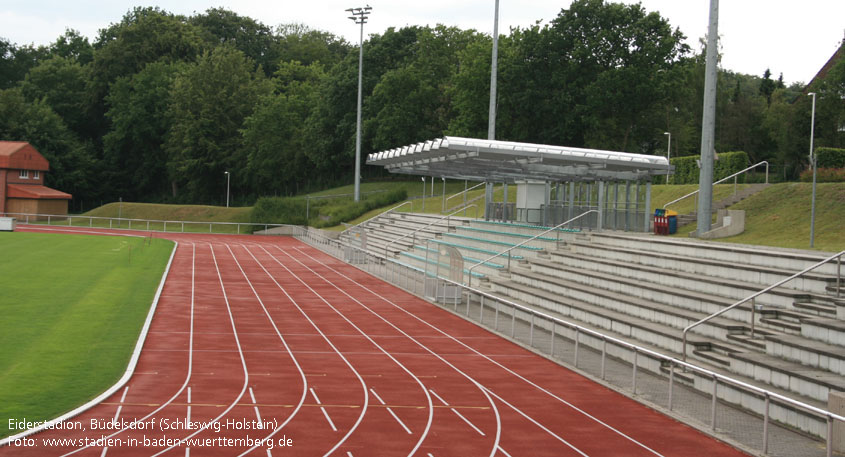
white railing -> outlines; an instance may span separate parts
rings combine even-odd
[[[766,164],[766,179],[765,183],[768,184],[769,182],[769,163],[766,161],[762,161],[758,163],[747,168],[715,182],[712,184],[715,185],[720,184],[732,178],[735,178],[735,193],[736,191],[736,178],[741,174],[745,173],[761,165]],[[663,205],[663,208],[667,208],[671,205],[678,202],[690,197],[698,194],[699,190],[690,193]]]
[[[449,197],[444,200],[442,212],[446,212],[446,208],[448,205],[448,201],[454,198],[461,196],[464,198],[462,204],[461,209],[465,209],[468,203],[466,198],[468,193],[469,192],[485,184],[484,182],[483,182],[464,190]]]
[[[41,225],[120,229],[175,233],[251,234],[255,230],[263,229],[265,233],[269,228],[290,227],[297,227],[289,224],[263,223],[231,222],[180,221],[172,220],[159,220],[113,217],[24,213],[3,213],[7,216],[15,218],[18,223]]]
[[[458,290],[453,300],[441,305],[517,342],[528,346],[554,360],[568,364],[586,373],[613,384],[636,398],[642,394],[642,401],[650,401],[675,413],[683,415],[715,431],[719,418],[719,408],[745,411],[754,404],[725,406],[723,402],[736,401],[734,393],[738,392],[762,400],[762,405],[746,415],[751,420],[762,420],[762,439],[739,432],[732,437],[745,445],[768,454],[772,411],[777,410],[782,418],[792,414],[812,418],[826,425],[824,433],[817,434],[826,440],[827,457],[832,455],[833,423],[845,421],[845,417],[681,360],[510,301],[487,292],[441,277],[437,278]],[[433,274],[374,252],[361,250],[364,261],[355,266],[420,296],[425,295],[425,277],[432,278]],[[309,230],[300,228],[298,237],[303,241],[341,259],[345,248],[359,249]],[[708,395],[702,395],[691,387],[676,380],[676,371],[683,371],[685,376],[694,375],[699,379],[697,388],[709,390]],[[608,375],[612,368],[617,375],[620,367],[630,370],[629,382]],[[654,382],[641,382],[645,376],[662,378],[656,388]],[[668,371],[668,378],[659,374],[661,370]]]
[[[411,201],[406,201],[402,203],[393,207],[382,213],[380,213],[359,223],[352,226],[348,227],[341,232],[341,234],[345,233],[364,224],[380,217],[385,216],[393,212],[399,208],[412,203]]]
[[[421,231],[439,223],[445,220],[447,221],[446,226],[447,230],[451,227],[450,222],[451,216],[470,207],[478,207],[473,204],[466,207],[457,210],[430,223],[422,227],[416,229],[412,232],[401,236],[388,242],[384,247],[384,255],[387,256],[388,247],[393,244],[397,242],[410,236],[413,237],[413,243],[416,244],[416,234]]]

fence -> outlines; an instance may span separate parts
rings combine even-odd
[[[208,222],[155,220],[68,215],[31,214],[24,213],[5,213],[5,216],[16,218],[18,223],[47,225],[52,226],[63,226],[120,229],[177,233],[244,234],[248,234],[286,227],[291,228],[295,226],[283,224],[232,222]]]
[[[639,400],[678,416],[702,428],[708,428],[750,449],[772,456],[832,456],[833,425],[835,421],[845,421],[844,417],[787,397],[595,331],[559,318],[444,278],[434,278],[453,287],[456,296],[440,301],[439,305],[549,358],[574,368],[580,372],[610,385]],[[426,295],[426,278],[431,279],[432,274],[373,252],[362,252],[362,262],[355,266],[421,297]],[[796,415],[821,425],[816,434],[826,440],[822,448],[818,442],[775,422],[772,418]],[[342,258],[346,246],[340,241],[327,238],[313,231],[299,228],[297,238],[338,258]]]

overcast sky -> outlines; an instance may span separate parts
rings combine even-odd
[[[722,38],[723,69],[760,76],[769,67],[775,78],[782,72],[787,82],[808,82],[832,55],[845,35],[845,0],[804,0],[799,2],[779,0],[722,0],[721,5],[719,31]],[[0,36],[18,44],[49,44],[68,28],[77,29],[93,42],[99,29],[118,21],[133,6],[157,6],[170,12],[188,15],[214,7],[224,7],[272,26],[282,23],[297,22],[341,36],[354,43],[358,42],[358,27],[348,19],[343,9],[367,5],[367,0],[312,0],[160,0],[156,3],[143,3],[139,0],[0,0]],[[386,28],[440,23],[492,33],[494,0],[431,0],[412,2],[392,0],[369,0],[373,11],[364,33],[382,33]],[[657,11],[685,34],[689,45],[698,50],[698,41],[707,31],[709,0],[641,0],[648,11]],[[500,33],[506,33],[509,27],[526,27],[538,21],[549,23],[570,0],[500,0]],[[620,0],[626,3],[637,3],[631,0]]]

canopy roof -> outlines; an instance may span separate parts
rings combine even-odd
[[[445,137],[371,154],[367,158],[367,164],[384,166],[389,172],[449,178],[499,182],[512,182],[520,180],[573,181],[649,180],[656,175],[666,175],[671,167],[666,157],[568,147],[445,136]]]

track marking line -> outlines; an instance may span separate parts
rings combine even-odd
[[[370,388],[370,391],[374,396],[382,405],[386,407],[386,409],[408,434],[412,434],[411,430],[405,425],[390,407],[386,406],[386,403],[382,400],[380,396],[373,390],[375,389]]]
[[[327,279],[286,251],[276,245],[276,249],[304,267],[333,287],[354,301],[362,307],[419,346],[464,377],[478,388],[492,407],[496,421],[496,433],[493,445],[489,455],[491,457],[495,455],[501,435],[501,418],[494,402],[483,385],[440,355],[394,324],[334,283]],[[321,265],[353,283],[397,308],[401,308],[394,303],[383,297],[326,264],[321,262],[298,248],[294,248],[297,252],[308,257]],[[454,340],[454,338],[429,324],[428,325]],[[431,402],[430,397],[426,389],[426,395]],[[428,427],[423,435],[423,437],[428,433]],[[402,310],[416,318],[420,319],[404,310]],[[282,263],[276,258],[277,263]],[[267,250],[263,248],[269,254]]]
[[[190,423],[191,421],[191,387],[187,387],[187,408],[186,423]]]
[[[316,402],[319,406],[329,424],[334,432],[337,432],[337,429],[327,412],[325,408],[320,401],[316,393],[313,388],[308,388],[314,398]]]
[[[354,457],[352,453],[349,451],[347,451],[347,457]]]
[[[242,367],[243,369],[244,383],[240,392],[235,400],[221,414],[199,427],[196,431],[181,439],[175,444],[170,446],[159,452],[152,455],[152,457],[156,457],[165,453],[185,443],[188,439],[192,438],[209,427],[213,423],[217,422],[234,408],[241,399],[247,390],[249,379],[248,370],[240,342],[231,307],[225,285],[223,282],[217,258],[213,248],[209,245],[218,279],[226,306],[236,345],[238,349]]]
[[[259,412],[258,406],[256,401],[252,387],[250,387],[249,390],[250,395],[258,422],[258,423],[262,423],[263,422],[261,416]]]
[[[508,453],[500,446],[498,447],[499,451],[501,451],[505,456],[506,457],[513,457]]]
[[[166,406],[174,401],[184,390],[191,378],[192,371],[194,326],[195,294],[196,264],[196,244],[191,242],[192,252],[191,287],[190,303],[191,307],[189,333],[188,369],[185,380],[179,390],[166,402],[162,404],[156,409],[149,413],[145,416],[132,422],[133,425],[144,421],[159,412]],[[86,445],[64,454],[60,457],[66,457],[91,447],[91,445]],[[129,429],[129,427],[123,427],[104,438],[111,438]]]
[[[435,396],[438,400],[446,406],[449,406],[449,404],[432,389],[430,389],[431,394]]]
[[[413,313],[407,310],[380,294],[354,280],[325,263],[320,263],[325,267],[341,276],[401,311],[468,349],[533,387],[575,410],[621,436],[655,455],[663,457],[663,455],[619,430],[613,427],[544,388],[538,385],[479,351]],[[548,429],[544,427],[508,403],[503,400],[487,388],[491,395],[492,394],[542,428],[548,431]],[[296,247],[297,251],[318,262],[320,261]]]
[[[108,451],[108,447],[104,447],[101,454],[100,453],[100,457],[106,457],[107,451]]]
[[[454,408],[450,408],[453,413],[454,413],[471,427],[478,433],[482,436],[486,436],[483,432],[465,417]]]
[[[272,454],[270,449],[267,449],[267,455],[268,457],[272,457]]]
[[[232,250],[230,245],[226,243],[226,247],[239,269],[261,307],[270,324],[291,358],[300,376],[302,383],[302,391],[299,402],[293,412],[280,424],[270,433],[264,437],[265,440],[270,439],[284,427],[296,416],[303,406],[307,393],[308,384],[305,373],[281,332],[270,314],[261,297],[258,293]],[[242,457],[260,446],[256,444],[237,456]],[[257,406],[256,404],[255,409],[257,417],[261,420]],[[254,404],[256,403],[250,387],[250,391]]]

